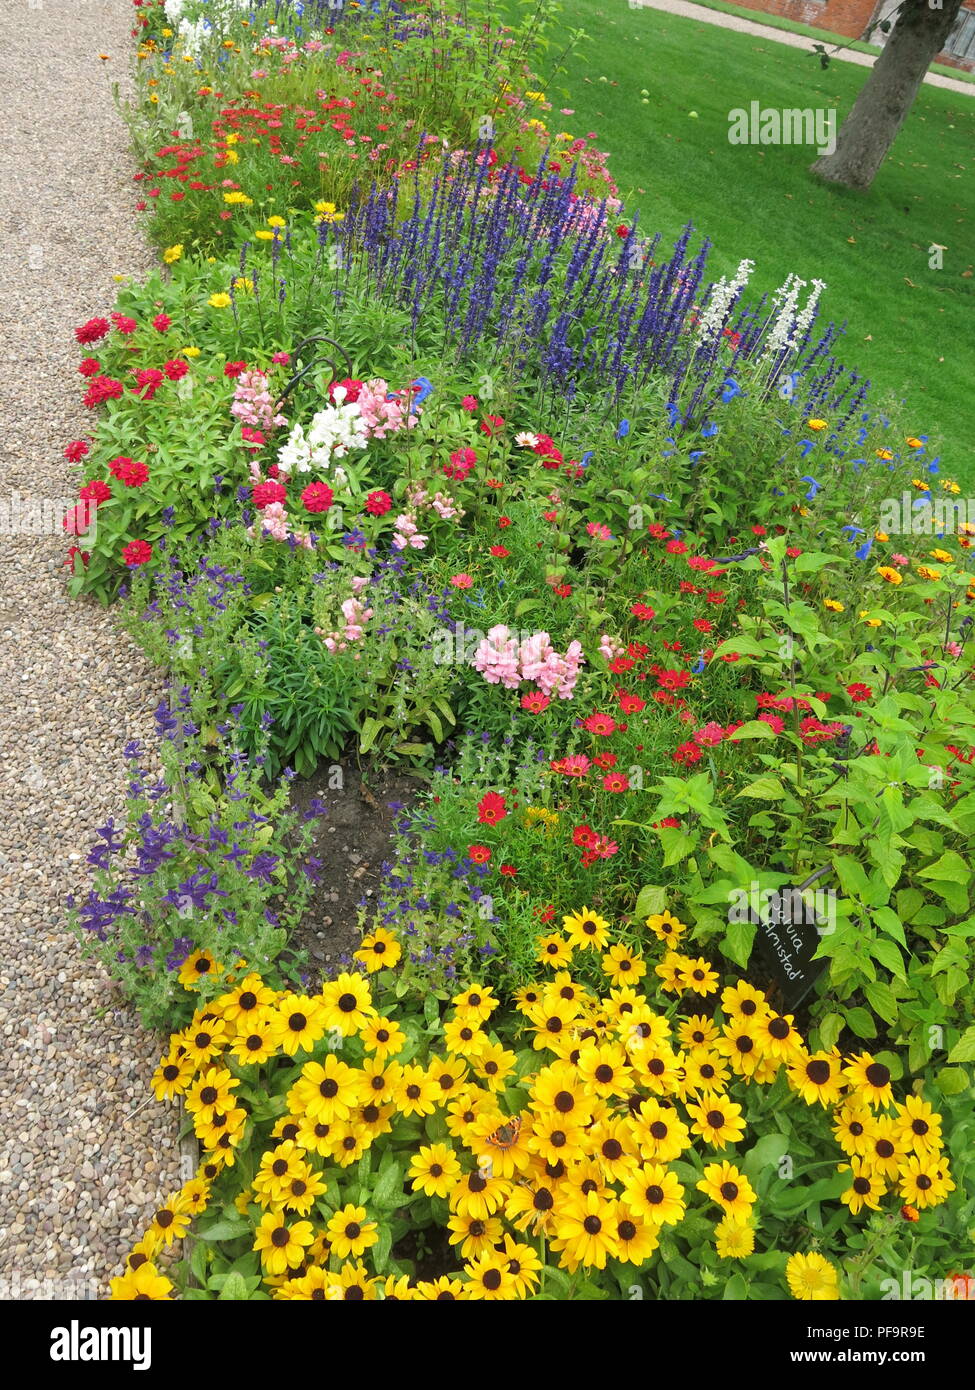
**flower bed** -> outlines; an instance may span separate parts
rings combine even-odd
[[[173,699],[157,713],[167,778],[150,788],[131,748],[129,828],[102,830],[92,894],[75,908],[78,930],[172,1044],[153,1083],[159,1100],[185,1095],[205,1154],[201,1174],[162,1210],[114,1287],[115,1297],[630,1298],[876,1298],[886,1275],[909,1265],[945,1279],[964,1260],[972,1194],[970,876],[972,526],[934,450],[834,357],[839,333],[820,321],[822,285],[789,281],[769,297],[747,300],[754,267],[712,284],[690,229],[671,251],[627,221],[591,137],[552,130],[538,83],[535,20],[509,34],[398,6],[373,12],[256,11],[173,1],[138,6],[140,102],[129,112],[161,268],[77,332],[92,436],[67,446],[83,477],[69,524],[71,591],[120,601],[125,623],[173,680]],[[288,810],[288,783],[354,756],[416,773],[427,788],[399,812],[380,889],[358,903],[362,947],[321,980],[298,949],[323,829]],[[200,1216],[192,1259],[164,1265],[165,1251]],[[432,95],[409,76],[426,62],[437,75]]]

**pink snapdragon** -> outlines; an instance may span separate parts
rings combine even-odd
[[[267,431],[283,426],[287,423],[284,416],[275,413],[267,376],[258,370],[242,372],[236,379],[235,396],[230,408],[233,415],[244,424],[253,428]]]
[[[410,548],[421,550],[425,548],[429,537],[419,532],[415,516],[407,513],[403,513],[395,519],[395,533],[392,538],[392,546],[399,550]]]
[[[571,698],[581,665],[585,662],[580,642],[572,641],[563,656],[555,650],[547,632],[535,634],[519,643],[506,626],[500,624],[491,628],[476,650],[472,665],[492,684],[500,683],[507,689],[515,689],[524,681],[532,681],[546,697]]]
[[[364,382],[359,392],[357,403],[369,437],[383,439],[389,433],[396,432],[404,428],[414,428],[418,421],[418,416],[411,411],[408,393],[390,393],[388,383],[379,377]],[[400,395],[406,395],[406,401],[400,399]]]
[[[600,634],[599,652],[608,663],[615,660],[625,652],[625,646],[607,634]]]

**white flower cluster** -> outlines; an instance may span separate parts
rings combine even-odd
[[[320,472],[329,466],[333,459],[343,457],[351,450],[365,448],[368,441],[367,426],[356,403],[344,404],[345,388],[337,387],[334,392],[335,401],[315,414],[307,431],[299,423],[293,427],[287,441],[278,452],[277,461],[280,471],[290,476],[294,473],[306,473],[314,469]],[[334,469],[331,477],[340,484],[347,480],[343,469]]]
[[[707,347],[717,340],[726,324],[729,314],[742,290],[747,283],[754,268],[754,262],[745,258],[740,263],[733,279],[729,282],[723,277],[714,284],[709,300],[697,326],[700,347]]]
[[[190,55],[198,57],[204,43],[214,29],[214,20],[219,20],[236,12],[244,12],[252,9],[252,0],[213,0],[201,14],[198,0],[165,0],[163,8],[168,23],[176,29],[182,48]],[[187,9],[195,13],[195,18],[185,16]]]
[[[763,357],[773,357],[796,349],[810,326],[821,294],[826,287],[825,282],[814,278],[807,301],[800,311],[799,306],[800,293],[808,283],[791,273],[785,282],[773,295],[776,316],[766,339]]]

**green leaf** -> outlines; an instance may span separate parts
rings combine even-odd
[[[380,1168],[379,1175],[370,1197],[370,1204],[380,1209],[390,1210],[402,1206],[406,1200],[403,1193],[403,1170],[391,1153],[387,1153]]]
[[[869,948],[871,956],[887,968],[896,978],[906,979],[903,957],[896,943],[883,938],[878,938],[871,942]]]
[[[866,982],[863,987],[863,991],[871,1008],[888,1024],[892,1024],[896,1022],[899,1010],[897,1001],[889,985],[879,982]]]
[[[776,800],[785,798],[786,792],[780,780],[773,776],[764,776],[756,779],[740,790],[735,796],[740,797],[751,797],[763,800]]]
[[[218,1296],[219,1301],[237,1301],[246,1300],[248,1295],[247,1285],[242,1275],[238,1272],[231,1272],[227,1276]]]
[[[744,921],[730,923],[721,944],[721,950],[726,957],[743,969],[748,965],[757,928],[755,923]]]
[[[360,734],[360,752],[365,753],[371,749],[382,732],[384,725],[373,717],[368,717],[364,720]]]
[[[975,1061],[975,1025],[968,1028],[951,1050],[947,1059],[949,1063],[962,1063]]]
[[[745,1173],[751,1180],[755,1181],[764,1168],[777,1165],[782,1157],[789,1151],[791,1142],[787,1136],[777,1133],[762,1136],[744,1158],[742,1167]]]
[[[665,908],[667,901],[667,889],[656,885],[645,885],[639,892],[633,912],[633,917],[642,921],[652,915],[660,914]]]
[[[875,1021],[867,1009],[858,1006],[848,1010],[846,1014],[846,1021],[851,1030],[859,1037],[863,1039],[869,1039],[875,1037],[877,1033]]]
[[[945,1096],[957,1095],[967,1090],[971,1083],[967,1072],[961,1067],[945,1067],[935,1076],[935,1083]]]
[[[774,738],[775,734],[770,725],[765,721],[756,719],[746,722],[731,735],[729,741],[734,742],[747,739],[760,738]]]
[[[842,1015],[834,1011],[824,1016],[819,1026],[820,1047],[828,1052],[834,1046],[844,1027],[844,1020]]]
[[[245,1217],[235,1213],[225,1214],[209,1225],[200,1228],[199,1234],[202,1239],[211,1242],[217,1242],[235,1239],[251,1232],[251,1225]]]

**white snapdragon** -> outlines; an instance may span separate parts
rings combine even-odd
[[[748,259],[742,259],[733,278],[730,282],[723,277],[714,284],[706,307],[697,326],[700,347],[707,347],[717,340],[739,295],[749,280],[754,267],[754,262]]]

